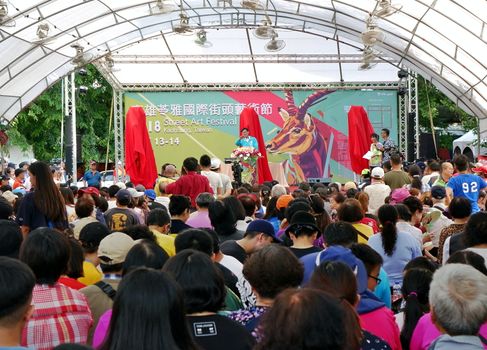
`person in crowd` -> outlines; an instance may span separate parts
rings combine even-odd
[[[409,185],[407,185],[407,189],[410,190],[416,189],[417,190],[421,193],[429,192],[430,188],[430,186],[426,184],[426,185],[422,183],[421,178],[422,180],[422,172],[420,167],[416,164],[413,164],[408,167],[408,175],[411,181]]]
[[[410,346],[410,350],[427,350],[430,346],[442,333],[435,324],[431,313],[427,313],[421,317],[416,326],[412,335]],[[459,251],[451,256],[445,264],[463,264],[472,266],[485,276],[487,276],[485,261],[482,257],[475,253],[470,251]],[[485,321],[480,328],[479,335],[485,338],[487,337],[487,321]],[[422,269],[422,265],[418,267]]]
[[[428,211],[440,211],[441,214],[438,219],[433,222],[426,224],[427,231],[428,235],[428,239],[432,241],[432,248],[430,252],[433,256],[437,257],[438,253],[439,241],[442,230],[451,225],[453,222],[449,213],[446,204],[446,191],[444,187],[438,186],[434,186],[431,190],[431,194],[433,203],[433,207]]]
[[[451,217],[452,217],[453,223],[441,231],[438,244],[438,262],[441,264],[448,259],[450,249],[448,244],[445,250],[445,243],[452,235],[463,232],[463,231],[472,211],[470,202],[467,198],[461,197],[454,197],[451,201],[448,207],[448,211]],[[443,254],[446,252],[446,256]]]
[[[402,272],[406,264],[411,260],[422,255],[421,247],[417,240],[407,233],[398,231],[396,227],[398,217],[398,213],[394,206],[389,205],[385,205],[379,208],[378,215],[382,228],[382,232],[371,237],[368,242],[371,247],[380,254],[384,262],[383,266],[388,275],[391,287],[396,283],[402,284],[403,277]]]
[[[106,224],[104,216],[104,211],[102,210],[103,206],[106,212],[108,204],[106,201],[100,194],[100,190],[94,187],[88,187],[86,188],[81,188],[78,192],[78,199],[85,198],[91,199],[94,201],[95,207],[94,215],[99,222]]]
[[[432,320],[443,333],[428,348],[432,350],[449,349],[483,349],[482,342],[478,334],[482,325],[487,321],[487,277],[469,265],[459,264],[447,264],[436,272],[431,283],[429,296]]]
[[[169,208],[169,212],[171,216],[171,225],[170,230],[171,234],[177,234],[182,231],[191,227],[186,223],[190,216],[191,203],[189,198],[185,196],[181,195],[172,195],[170,199]]]
[[[198,349],[192,338],[184,313],[183,293],[181,289],[171,276],[164,272],[148,268],[138,268],[126,276],[121,282],[115,299],[111,316],[110,327],[106,338],[98,349],[103,350],[154,349],[163,350],[171,350],[175,349],[186,350],[194,350]]]
[[[150,211],[157,208],[164,208],[166,207],[162,204],[158,202],[156,202],[157,197],[156,192],[152,189],[148,189],[144,191],[144,195],[145,201],[147,205],[148,210]]]
[[[469,173],[469,159],[464,155],[459,155],[454,160],[455,168],[458,174],[455,176],[450,178],[446,187],[447,192],[450,198],[455,197],[466,197],[470,202],[473,214],[480,210],[477,202],[479,194],[479,191],[487,187],[487,183],[479,176]]]
[[[33,291],[32,304],[34,308],[32,316],[28,321],[22,333],[22,345],[32,347],[39,350],[50,350],[55,346],[65,342],[86,343],[89,330],[93,323],[91,312],[85,297],[78,291],[58,283],[59,278],[67,271],[70,254],[69,238],[50,228],[38,228],[30,233],[23,243],[20,252],[20,260],[29,266],[35,275],[36,283]]]
[[[200,168],[201,166],[200,174],[206,177],[209,181],[210,186],[213,190],[213,194],[218,198],[218,197],[223,195],[223,184],[222,179],[219,174],[215,173],[216,172],[211,171],[211,159],[207,154],[200,156]]]
[[[397,152],[396,147],[393,141],[390,137],[390,130],[386,128],[385,128],[381,130],[381,136],[383,140],[382,145],[377,145],[379,150],[382,151],[382,162],[384,163],[390,160],[391,159],[393,154]]]
[[[221,244],[221,250],[224,254],[232,256],[243,264],[244,264],[248,256],[262,248],[275,242],[279,244],[280,240],[276,236],[273,226],[268,222],[261,219],[251,221],[242,239],[236,240],[227,240]]]
[[[249,129],[247,128],[242,128],[240,138],[236,140],[235,145],[238,147],[249,147],[254,149],[258,149],[258,143],[257,139],[249,134]]]
[[[235,197],[231,196],[225,198],[221,201],[217,201],[210,203],[208,208],[211,224],[217,233],[219,238],[220,242],[231,241],[242,239],[243,233],[237,230],[237,218],[231,204],[232,202],[235,207],[243,209],[243,207],[240,202]]]
[[[304,286],[315,277],[314,286],[329,292],[335,289],[342,291],[339,296],[343,297],[345,294],[339,286],[339,284],[347,288],[351,285],[346,282],[323,282],[322,276],[328,273],[323,267],[324,263],[330,261],[340,261],[346,263],[356,276],[356,287],[353,292],[353,295],[360,294],[358,305],[349,298],[349,302],[356,307],[360,319],[360,323],[365,330],[383,339],[390,345],[392,349],[400,349],[399,330],[395,322],[392,311],[387,308],[384,303],[380,300],[367,288],[368,284],[367,272],[364,265],[349,249],[342,246],[335,245],[329,247],[320,253],[312,254],[301,258],[305,269],[303,283]],[[344,276],[341,272],[336,276]],[[347,226],[341,229],[348,230]],[[319,284],[316,279],[320,280]]]
[[[123,265],[128,253],[135,243],[130,236],[120,232],[114,232],[105,237],[99,244],[98,253],[98,257],[100,261],[100,266],[104,275],[102,280],[93,285],[89,285],[79,291],[85,295],[93,315],[94,325],[98,324],[99,317],[108,310],[112,308],[114,299],[122,276]],[[89,341],[91,342],[93,335],[94,329],[92,328],[89,333]]]
[[[436,182],[440,179],[440,164],[436,161],[431,161],[427,163],[427,166],[425,170],[423,178],[421,180],[423,185],[428,186],[429,188],[433,187]]]
[[[479,192],[479,196],[477,201],[480,211],[486,211],[487,199],[487,193],[484,189]]]
[[[0,220],[15,220],[14,212],[15,212],[14,208],[4,197],[0,196]]]
[[[384,340],[366,330],[360,330],[360,323],[364,324],[364,321],[360,322],[359,317],[355,309],[358,305],[360,298],[358,292],[357,280],[354,273],[348,264],[339,260],[335,261],[323,261],[315,270],[307,287],[322,290],[342,301],[342,306],[350,310],[351,319],[346,326],[348,344],[347,348],[374,349],[385,349],[398,348],[397,343],[392,346]],[[382,326],[393,332],[398,339],[399,332],[396,325],[390,322],[381,322]],[[388,341],[398,341],[392,337],[389,337]],[[359,331],[357,335],[357,328]]]
[[[122,189],[117,192],[116,197],[116,208],[110,209],[104,214],[107,226],[112,231],[118,231],[122,230],[128,226],[135,225],[139,224],[139,219],[136,213],[132,209],[128,208],[131,203],[132,199],[130,192],[126,189]]]
[[[222,193],[219,199],[230,196],[233,188],[231,179],[230,178],[227,174],[222,173],[221,168],[221,160],[217,158],[212,158],[211,161],[210,170],[214,172],[220,176],[222,183]]]
[[[174,183],[177,179],[177,169],[175,165],[168,163],[164,163],[161,168],[161,173],[158,178],[155,184],[154,189],[157,197],[166,196],[164,188],[168,184]]]
[[[367,243],[370,237],[374,235],[373,229],[369,226],[360,222],[364,217],[364,215],[360,203],[355,199],[346,199],[340,206],[337,213],[340,221],[348,222],[352,224],[354,228],[358,231],[358,243]]]
[[[370,151],[371,156],[369,160],[369,167],[372,169],[376,167],[380,167],[382,163],[382,152],[380,148],[381,148],[381,144],[379,142],[379,137],[376,133],[372,133],[370,137],[371,139]]]
[[[279,197],[287,194],[287,190],[286,189],[283,185],[277,183],[273,185],[271,189],[271,197]]]
[[[12,186],[12,190],[13,189],[21,188],[26,189],[25,184],[24,185],[26,173],[27,171],[22,168],[17,168],[19,169],[15,169],[15,180]]]
[[[236,219],[236,230],[242,233],[246,231],[245,230],[241,230],[237,227],[243,226],[247,226],[248,224],[245,219],[246,219],[246,214],[245,209],[241,201],[236,198],[238,197],[234,196],[230,196],[226,197],[221,200],[224,204],[230,208],[234,215]]]
[[[286,235],[288,235],[293,243],[289,248],[294,255],[298,258],[300,258],[308,254],[318,252],[323,250],[313,245],[320,231],[316,224],[316,221],[314,217],[311,213],[304,211],[297,211],[292,217],[289,225],[286,230]]]
[[[94,216],[95,204],[92,198],[82,197],[76,203],[75,208],[75,212],[78,219],[72,223],[74,237],[78,240],[81,231],[88,223],[98,222]]]
[[[168,194],[188,196],[191,200],[191,206],[196,207],[196,199],[197,195],[203,192],[208,192],[213,194],[213,191],[208,180],[205,176],[195,173],[198,169],[198,163],[197,159],[193,157],[188,157],[183,162],[182,176],[173,183],[169,184],[161,183],[160,186],[163,191]]]
[[[241,194],[236,197],[242,204],[245,211],[245,217],[243,221],[237,221],[237,229],[240,231],[245,231],[249,223],[255,219],[256,212],[258,208],[257,205],[257,197],[253,194]]]
[[[258,338],[258,328],[262,315],[269,310],[278,294],[288,288],[297,288],[301,282],[303,277],[303,268],[299,260],[284,247],[276,245],[270,245],[251,255],[244,265],[243,274],[252,287],[252,289],[256,296],[256,304],[244,309],[236,311],[230,314],[229,317],[243,325],[254,337]]]
[[[34,311],[32,303],[33,295],[33,290],[36,283],[36,279],[30,268],[25,264],[16,259],[1,256],[0,259],[0,349],[7,350],[28,350],[29,348],[20,346],[21,342],[22,332],[27,323]]]
[[[116,195],[120,189],[120,187],[114,184],[115,185],[111,185],[108,189],[108,209],[116,208]]]
[[[66,207],[68,222],[71,223],[75,221],[77,217],[75,210],[75,204],[73,192],[68,188],[64,187],[60,187],[60,191],[64,200]]]
[[[261,350],[290,350],[297,349],[306,350],[321,349],[340,350],[345,349],[358,350],[348,346],[346,329],[345,312],[338,300],[321,291],[312,289],[288,289],[280,294],[276,299],[272,308],[264,316],[261,323],[262,341],[254,349]]]
[[[23,198],[17,213],[17,222],[21,227],[24,237],[31,231],[39,227],[51,227],[60,231],[64,231],[68,226],[65,204],[62,195],[52,179],[49,166],[45,163],[41,162],[35,162],[29,166],[30,180],[34,191],[26,194]]]
[[[83,177],[85,187],[94,187],[100,190],[102,177],[101,174],[97,169],[98,164],[95,160],[91,160],[90,163],[90,170],[86,171]]]
[[[446,188],[446,186],[451,177],[453,176],[454,170],[452,163],[448,162],[443,162],[441,165],[440,175],[439,175],[438,179],[434,182],[433,186],[440,186]]]
[[[5,220],[1,219],[0,222],[0,256],[4,256],[17,259],[19,257],[19,253],[23,238],[20,228],[15,222],[9,220]]]
[[[331,222],[331,219],[327,212],[325,208],[325,202],[319,194],[314,193],[314,194],[309,195],[309,201],[312,211],[313,216],[315,217],[317,226],[319,229],[318,237],[321,237],[321,234]]]
[[[103,276],[98,269],[100,262],[97,253],[100,242],[110,233],[107,227],[98,222],[87,224],[80,232],[79,239],[83,252],[84,257],[83,266],[83,272],[82,277],[77,278],[79,282],[85,285],[91,285],[101,280]]]
[[[146,239],[156,243],[156,238],[148,226],[144,225],[135,225],[125,228],[122,232],[124,233],[131,237],[134,241]]]
[[[418,268],[420,269],[411,269],[405,272],[402,287],[402,293],[405,302],[401,312],[395,315],[398,324],[401,330],[401,334],[400,337],[403,350],[409,350],[410,346],[410,342],[415,328],[420,318],[425,314],[429,312],[429,296],[430,284],[434,274],[429,270]]]
[[[273,226],[276,233],[279,229],[280,225],[280,220],[278,215],[279,211],[276,206],[278,198],[276,197],[271,197],[268,202],[267,205],[265,214],[263,218],[265,220],[269,221]]]
[[[470,217],[465,227],[462,237],[458,237],[459,240],[463,240],[466,249],[470,251],[474,252],[480,255],[487,260],[487,212],[478,212]],[[454,246],[453,241],[454,243],[456,237],[452,235],[450,243],[450,247]]]
[[[402,159],[400,153],[392,153],[390,160],[392,168],[391,171],[387,172],[384,176],[384,183],[390,187],[392,192],[393,191],[398,188],[402,188],[403,186],[412,183],[408,173],[404,172],[402,168]]]
[[[79,241],[73,238],[69,238],[70,251],[70,255],[67,268],[66,273],[59,278],[58,282],[77,291],[87,286],[77,280],[78,278],[83,277],[83,263],[84,259],[83,250]]]
[[[416,240],[422,248],[423,242],[423,235],[422,231],[418,228],[414,226],[416,218],[413,218],[409,207],[404,204],[398,204],[394,206],[398,214],[398,220],[396,226],[397,231],[407,233]],[[416,202],[414,201],[411,206]],[[415,197],[409,197],[415,199]]]
[[[127,188],[131,196],[131,202],[129,206],[138,218],[138,224],[145,224],[146,220],[146,216],[149,210],[145,199],[144,190],[140,191],[135,188]]]
[[[211,222],[209,216],[208,207],[211,203],[215,201],[214,197],[211,193],[203,192],[198,195],[196,199],[196,211],[190,214],[190,216],[186,223],[188,226],[196,228],[212,228]]]
[[[171,219],[169,215],[165,209],[157,208],[150,211],[147,219],[147,223],[148,227],[154,235],[158,244],[163,248],[170,257],[176,254],[175,250],[174,243],[175,238],[169,234],[171,225]]]
[[[190,249],[186,249],[169,259],[162,270],[173,276],[182,288],[184,293],[184,304],[193,338],[200,348],[209,350],[230,349],[252,349],[255,342],[251,334],[242,326],[236,322],[224,316],[217,314],[223,307],[226,291],[221,273],[207,255]]]
[[[381,256],[376,251],[366,244],[355,243],[350,246],[351,252],[359,259],[363,262],[366,270],[368,279],[367,282],[367,289],[372,292],[389,308],[391,308],[391,295],[388,276],[384,269],[382,268],[383,260]]]
[[[330,215],[333,222],[337,220],[337,214],[338,210],[341,205],[347,198],[340,192],[334,192],[330,195],[329,199],[330,205],[330,211],[331,209]]]

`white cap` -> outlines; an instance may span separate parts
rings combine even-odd
[[[372,178],[381,179],[383,178],[385,174],[383,169],[380,167],[376,167],[372,169],[371,176]]]
[[[129,192],[132,198],[138,198],[144,195],[144,192],[140,192],[138,191],[134,188],[127,188],[127,189]]]
[[[121,189],[126,189],[126,187],[125,183],[121,182],[117,182],[116,185],[117,186]]]
[[[210,169],[212,170],[216,170],[220,168],[221,164],[221,160],[217,158],[212,158],[211,160],[211,164]]]

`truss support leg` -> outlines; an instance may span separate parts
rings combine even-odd
[[[65,116],[64,114],[65,122],[65,133],[66,137],[65,142],[66,142],[65,147],[66,168],[67,174],[71,179],[71,183],[77,183],[77,149],[76,126],[76,97],[75,74],[73,71],[69,76],[64,77],[64,106]]]
[[[123,91],[113,90],[114,100],[114,146],[115,160],[116,178],[116,182],[125,181],[125,172],[124,135],[124,120],[123,97]]]
[[[412,129],[413,133],[412,137],[414,137],[414,159],[420,159],[419,128],[419,121],[418,98],[418,84],[417,73],[409,70],[408,79],[408,108],[409,122],[414,123]]]

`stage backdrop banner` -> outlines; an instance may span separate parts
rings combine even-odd
[[[198,158],[203,154],[222,159],[230,156],[239,135],[239,116],[244,107],[248,105],[254,108],[259,116],[270,162],[278,162],[283,165],[289,184],[294,183],[310,178],[321,178],[333,175],[333,181],[343,182],[354,177],[351,164],[348,145],[348,112],[351,106],[363,106],[375,131],[379,134],[381,128],[390,128],[392,138],[396,144],[398,140],[397,105],[397,92],[390,90],[373,90],[369,91],[355,90],[293,90],[278,90],[274,91],[220,91],[198,92],[132,92],[124,94],[125,114],[130,106],[142,106],[146,112],[147,125],[158,167],[167,162],[173,163],[180,167],[184,158],[191,156]]]

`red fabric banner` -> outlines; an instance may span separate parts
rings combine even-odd
[[[247,107],[242,110],[240,117],[240,129],[239,131],[246,127],[249,131],[249,134],[257,139],[259,147],[259,150],[262,155],[262,157],[258,159],[258,181],[260,185],[265,181],[272,181],[272,175],[269,168],[265,144],[260,123],[259,118],[257,114],[253,108]]]
[[[146,117],[143,107],[134,106],[129,108],[126,118],[125,127],[125,153],[126,171],[130,178],[131,182],[135,185],[141,184],[149,189],[153,188],[157,175],[156,163],[146,123]]]
[[[370,136],[374,131],[367,114],[363,106],[351,106],[351,107],[348,113],[348,127],[349,149],[352,170],[357,174],[361,174],[362,170],[369,167],[369,161],[363,157],[370,149],[371,139],[370,141]]]

